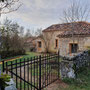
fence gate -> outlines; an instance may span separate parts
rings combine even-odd
[[[41,59],[41,87],[42,89],[49,85],[58,79],[59,79],[59,55],[58,54],[54,54],[52,55],[47,55],[43,57],[41,57],[42,61]]]
[[[17,60],[11,61],[7,61],[9,62],[3,61],[2,67],[3,65],[3,72],[7,72],[6,73],[11,75],[11,76],[14,80],[16,82],[16,86],[18,89],[19,90],[40,90],[46,87],[58,79],[59,79],[59,53],[57,54],[52,54],[40,56],[38,56],[31,58]]]

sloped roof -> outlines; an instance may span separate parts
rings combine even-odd
[[[36,39],[36,37],[29,37],[24,41],[27,43],[29,43]]]
[[[63,32],[59,34],[58,37],[69,36],[73,34],[76,35],[90,35],[90,23],[86,22],[72,22],[74,23],[69,23],[59,24],[53,25],[44,30],[43,32],[56,31],[61,31]]]
[[[69,22],[68,24],[66,23],[62,24],[56,24],[52,25],[49,27],[43,30],[43,32],[55,31],[59,31],[60,29],[60,31],[65,30],[67,30],[68,25],[69,27]]]

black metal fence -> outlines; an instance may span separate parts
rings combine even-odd
[[[7,72],[6,73],[11,75],[11,77],[15,80],[16,84],[16,87],[20,90],[40,90],[44,88],[49,85],[55,81],[59,78],[59,53],[57,54],[52,54],[40,56],[38,56],[30,58],[17,60],[7,62],[3,61],[2,67],[3,65],[3,72]]]

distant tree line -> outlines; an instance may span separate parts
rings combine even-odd
[[[24,55],[26,51],[25,43],[27,39],[33,37],[31,38],[36,37],[37,37],[41,35],[42,35],[42,29],[33,30],[31,29],[27,29],[25,30],[23,26],[21,26],[16,22],[14,22],[10,20],[7,18],[2,22],[4,23],[0,24],[0,54],[2,59],[9,57],[11,57],[19,55]]]
[[[12,56],[21,55],[25,54],[24,45],[24,37],[22,35],[24,32],[24,28],[18,25],[18,24],[11,21],[7,19],[6,19],[2,25],[0,27],[0,34],[1,32],[0,42],[1,46],[0,44],[0,52],[1,58],[12,57]]]
[[[19,0],[0,0],[0,19],[2,14],[6,14],[18,10],[21,5],[19,2]],[[2,40],[7,37],[6,36],[8,36],[7,34],[6,36],[3,36],[5,27],[2,28],[0,27],[0,33],[1,35],[0,35],[1,37],[0,37],[0,60],[1,60],[1,55],[2,55],[2,58],[5,58],[8,55],[6,51],[4,52],[3,48],[4,49],[4,46],[3,46],[4,43],[1,45],[1,42],[4,42]],[[1,76],[1,66],[0,66],[0,76]],[[11,56],[11,54],[9,54],[9,56]],[[1,38],[3,39],[1,40]],[[0,22],[1,23],[1,21]],[[6,32],[5,32],[6,33]],[[13,54],[12,55],[13,55]]]

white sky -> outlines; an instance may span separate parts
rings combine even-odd
[[[59,18],[63,15],[62,14],[63,9],[68,8],[70,5],[70,0],[21,0],[23,4],[19,9],[18,11],[13,12],[6,15],[2,15],[1,18],[2,20],[6,18],[4,17],[7,17],[11,20],[15,21],[20,24],[20,25],[25,27],[26,29],[28,28],[33,30],[34,29],[36,30],[38,28],[43,28],[43,29],[53,24],[56,24],[61,22]],[[90,0],[82,0],[82,2],[88,2],[89,6],[90,4]]]

